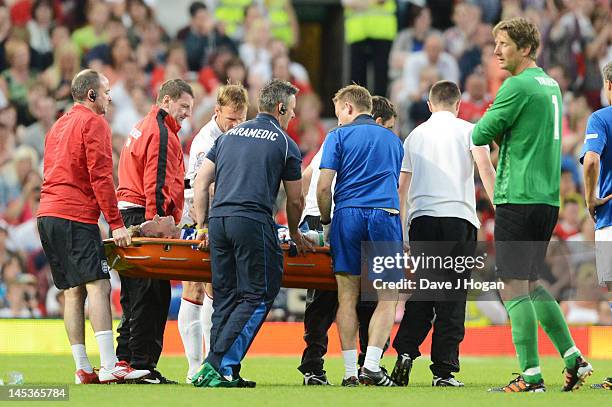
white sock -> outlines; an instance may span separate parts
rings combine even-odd
[[[213,305],[213,299],[206,294],[205,295],[201,315],[202,332],[204,337],[204,342],[205,346],[204,357],[206,358],[210,350],[210,340],[212,323]]]
[[[577,353],[580,354],[581,354],[579,350],[576,346],[572,346],[566,351],[562,357],[565,358],[566,358],[573,355]]]
[[[118,361],[115,351],[113,333],[112,329],[105,331],[101,331],[95,332],[96,341],[97,341],[100,353],[100,361],[101,367],[109,370],[113,369]]]
[[[200,320],[200,313],[203,306],[186,300],[181,298],[181,303],[178,315],[178,327],[185,351],[185,355],[188,361],[188,376],[191,377],[198,371],[203,360],[202,337],[202,328]]]
[[[383,349],[373,346],[368,346],[367,349],[365,358],[364,367],[373,372],[378,372],[380,369],[380,362],[383,350]]]
[[[352,377],[352,376],[357,377],[357,361],[358,357],[356,348],[350,350],[342,351],[343,360],[344,360],[345,373],[344,378],[346,379]]]
[[[88,358],[84,344],[76,344],[71,346],[72,354],[75,362],[76,370],[84,369],[83,370],[88,373],[93,372],[93,369]]]

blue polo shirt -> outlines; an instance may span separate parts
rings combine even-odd
[[[600,171],[598,183],[599,189],[599,197],[606,197],[612,193],[612,106],[603,108],[591,114],[588,121],[587,126],[584,143],[579,161],[582,163],[586,152],[594,152],[600,155]],[[612,226],[612,200],[596,209],[596,229],[600,229],[608,226]]]
[[[215,164],[215,192],[209,217],[242,216],[264,223],[273,223],[273,210],[278,193],[281,180],[296,181],[301,179],[301,155],[297,144],[282,130],[278,121],[271,114],[259,113],[255,119],[240,124],[219,137],[206,156]]]
[[[324,143],[320,169],[331,169],[337,171],[334,195],[335,211],[349,207],[399,209],[398,185],[400,170],[404,152],[402,144],[398,136],[391,131],[377,124],[370,115],[363,114],[357,117],[352,123],[336,128],[329,133]]]

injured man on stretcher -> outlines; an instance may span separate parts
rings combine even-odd
[[[139,225],[130,226],[128,229],[132,237],[142,237],[172,239],[196,240],[197,232],[195,225],[184,225],[180,227],[175,224],[173,216],[163,216],[155,215],[152,220],[146,221]],[[280,225],[276,225],[279,240],[281,244],[290,243],[289,231],[287,227]],[[305,237],[317,244],[314,238],[307,234]]]
[[[146,221],[139,225],[130,226],[128,229],[132,237],[140,237],[159,238],[172,239],[195,240],[197,234],[197,230],[194,225],[185,225],[182,227],[178,227],[174,222],[174,218],[171,216],[163,216],[163,218],[156,214],[152,220]]]

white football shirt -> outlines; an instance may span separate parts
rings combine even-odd
[[[196,175],[202,164],[207,154],[214,144],[217,139],[223,132],[218,125],[216,121],[216,114],[206,125],[205,124],[193,139],[190,149],[188,167],[185,178],[190,180],[190,184],[193,188],[193,183]],[[193,200],[194,194],[193,189],[185,189],[184,194],[185,199],[182,217],[180,224],[192,224],[193,222],[189,215],[189,211],[193,204]]]
[[[408,194],[408,224],[416,217],[422,216],[462,218],[468,221],[478,228],[481,226],[476,214],[474,175],[474,162],[471,150],[478,147],[472,143],[471,134],[474,124],[456,117],[452,112],[443,111],[432,114],[429,120],[420,125],[411,132],[404,142],[404,158],[401,171],[413,173]]]
[[[322,155],[322,145],[321,147],[309,164],[312,169],[312,174],[308,192],[305,201],[305,205],[300,224],[306,216],[320,216],[317,200],[317,185],[320,174],[320,166]],[[335,177],[332,184],[332,196],[335,185]],[[332,202],[331,214],[333,215],[333,200]]]

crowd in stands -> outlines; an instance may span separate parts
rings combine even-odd
[[[35,217],[40,193],[45,134],[58,117],[71,106],[70,81],[83,66],[97,69],[110,79],[112,107],[106,116],[113,131],[114,163],[118,162],[120,151],[134,124],[147,113],[163,80],[179,77],[191,83],[195,91],[194,115],[184,123],[180,133],[187,158],[191,139],[212,116],[217,87],[225,83],[243,83],[251,100],[248,119],[257,113],[256,99],[260,88],[272,77],[288,80],[298,87],[297,116],[287,129],[302,151],[304,168],[318,150],[330,125],[321,117],[323,103],[310,82],[306,68],[291,58],[291,49],[299,45],[299,25],[291,0],[195,1],[185,11],[190,23],[174,33],[163,30],[154,0],[0,0],[0,317],[52,317],[62,315],[62,294],[52,286],[48,264],[39,241]],[[442,2],[421,0],[398,0],[400,27],[389,54],[389,97],[399,109],[397,132],[404,139],[414,127],[430,117],[426,102],[428,89],[438,79],[458,81],[464,94],[459,117],[475,123],[484,113],[506,76],[494,58],[491,28],[499,19],[522,15],[536,21],[543,36],[537,63],[559,82],[563,93],[563,153],[560,220],[555,232],[557,255],[552,257],[550,284],[559,299],[570,299],[577,291],[591,302],[568,301],[564,307],[573,322],[609,324],[611,318],[600,311],[594,273],[584,255],[571,252],[574,242],[594,241],[593,223],[586,211],[582,195],[581,168],[578,161],[588,115],[602,106],[600,67],[612,58],[612,23],[608,0],[455,0],[448,10],[439,9]],[[270,318],[285,319],[299,317],[302,301],[299,291],[283,291]],[[493,208],[487,204],[480,187],[478,210],[483,224],[478,239],[492,241]],[[118,293],[114,293],[115,315],[120,315]],[[244,9],[238,11],[224,3],[243,3]],[[105,237],[107,228],[101,219],[101,231]],[[336,87],[344,86],[339,75]]]

